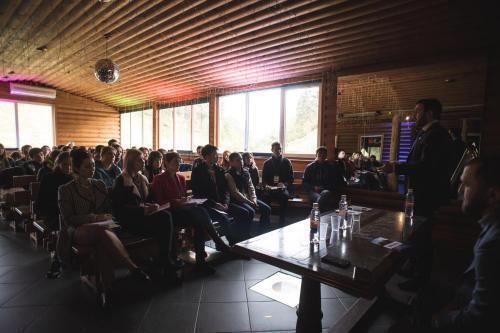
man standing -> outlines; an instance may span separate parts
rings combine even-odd
[[[427,217],[428,221],[421,229],[414,245],[417,253],[416,274],[416,279],[401,283],[399,288],[409,291],[415,291],[429,280],[432,267],[432,223],[430,219],[436,210],[447,201],[449,194],[449,181],[451,173],[450,156],[451,140],[448,133],[439,122],[442,109],[441,103],[436,99],[422,99],[417,102],[415,108],[415,117],[418,133],[411,149],[406,163],[388,163],[379,169],[380,172],[402,174],[409,177],[409,188],[413,188],[415,200],[414,211],[416,215]]]
[[[286,212],[288,205],[288,200],[290,196],[289,192],[292,190],[293,182],[293,169],[290,160],[282,156],[282,148],[280,142],[275,142],[271,144],[272,157],[264,162],[262,174],[262,182],[265,187],[265,190],[261,197],[269,206],[271,201],[277,201],[280,206],[280,223],[283,224],[285,222]]]

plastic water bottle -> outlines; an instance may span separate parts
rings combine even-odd
[[[310,214],[310,226],[311,230],[315,232],[319,232],[320,224],[320,217],[319,204],[317,203],[313,203],[313,207]]]
[[[339,215],[341,218],[340,224],[339,227],[344,230],[347,229],[347,213],[348,209],[347,196],[345,195],[341,195],[341,199],[339,203]]]
[[[413,217],[414,213],[414,198],[413,189],[408,189],[408,191],[406,195],[405,204],[405,215],[408,217]]]

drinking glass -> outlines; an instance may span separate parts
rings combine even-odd
[[[361,227],[360,226],[361,212],[356,211],[352,211],[350,215],[351,223],[352,233],[357,234],[361,233],[360,232]]]

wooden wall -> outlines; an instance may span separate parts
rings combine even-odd
[[[338,146],[349,151],[359,150],[358,143],[358,136],[365,134],[384,134],[384,144],[390,140],[390,132],[391,114],[398,111],[404,121],[404,116],[412,114],[415,103],[418,99],[431,97],[439,99],[443,105],[442,124],[448,128],[462,128],[462,119],[481,118],[484,110],[486,81],[486,61],[484,57],[475,57],[466,59],[443,62],[433,64],[407,67],[338,77],[337,113],[345,118],[337,124]],[[380,116],[367,115],[362,117],[350,118],[348,114],[372,112],[380,112]]]
[[[9,84],[4,82],[0,82],[0,99],[41,103],[54,105],[55,111],[55,144],[65,144],[71,141],[75,141],[76,145],[92,146],[105,143],[111,138],[120,138],[120,120],[118,111],[112,107],[61,91],[57,91],[57,96],[54,100],[48,99],[10,95],[9,90]]]

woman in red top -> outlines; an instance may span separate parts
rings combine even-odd
[[[195,233],[195,247],[197,268],[211,274],[214,270],[205,263],[204,236],[205,231],[213,239],[219,250],[226,251],[231,249],[218,235],[207,212],[202,206],[190,204],[186,192],[186,180],[184,176],[178,173],[180,162],[180,157],[178,153],[174,152],[170,152],[164,155],[164,161],[165,172],[154,177],[152,185],[152,190],[154,201],[160,205],[170,203],[171,207],[170,210],[175,224],[190,225],[194,227]]]

